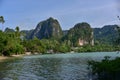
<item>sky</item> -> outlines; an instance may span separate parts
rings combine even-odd
[[[16,26],[19,26],[21,30],[27,30],[34,29],[39,22],[47,19],[50,17],[52,17],[58,20],[63,30],[67,30],[73,27],[74,27],[75,24],[83,22],[86,22],[90,24],[92,28],[95,28],[102,27],[105,25],[109,25],[120,24],[120,22],[117,18],[118,15],[120,15],[120,4],[119,6],[120,1],[118,0],[0,0],[0,16],[4,16],[5,22],[3,26],[4,26],[4,30],[7,27],[15,29]],[[1,23],[0,25],[0,29],[2,29],[1,27]]]

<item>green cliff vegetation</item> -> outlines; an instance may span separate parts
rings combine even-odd
[[[94,30],[94,37],[95,41],[100,43],[101,44],[113,44],[117,38],[118,36],[118,31],[117,30],[119,29],[116,29],[120,26],[116,25],[106,25],[101,28],[96,28],[92,29]]]
[[[80,42],[81,39],[81,42],[84,44],[82,45],[86,44],[90,45],[90,44],[92,40],[92,30],[91,26],[87,23],[83,22],[84,23],[79,23],[74,26],[74,27],[69,30],[67,34],[63,37],[63,41],[64,40],[70,41],[72,47],[73,46],[80,46],[79,42]]]
[[[63,35],[61,27],[58,21],[55,19],[51,17],[49,19],[39,22],[38,24],[31,34],[32,35],[26,35],[30,37],[27,39],[34,39],[32,38],[37,37],[39,39],[48,39],[52,38],[57,39],[59,38],[59,40],[62,36]]]

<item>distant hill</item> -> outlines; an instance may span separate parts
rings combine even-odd
[[[6,28],[4,32],[7,33],[11,33],[16,31],[14,29]]]
[[[116,25],[105,25],[104,27],[100,28],[96,28],[92,29],[94,30],[94,37],[95,41],[98,41],[100,43],[107,44],[111,44],[116,40],[118,36],[118,33],[117,28],[120,26]]]
[[[24,36],[25,39],[30,39],[31,34],[33,33],[34,29],[30,29],[32,30],[22,30],[21,32]]]
[[[57,38],[61,38],[63,34],[62,31],[61,27],[58,21],[55,19],[51,17],[50,18],[41,22],[39,22],[35,29],[34,29],[29,37],[31,39],[35,37],[37,37],[39,39],[44,39]]]

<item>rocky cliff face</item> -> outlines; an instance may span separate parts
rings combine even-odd
[[[31,39],[35,37],[40,38],[38,39],[43,39],[46,38],[44,39],[55,38],[61,38],[63,33],[62,32],[61,26],[60,25],[58,21],[57,20],[50,17],[50,18],[46,20],[39,23],[38,24],[34,31],[32,33],[30,37]]]
[[[92,31],[93,33],[91,26],[87,23],[79,23],[77,24],[72,28],[69,30],[66,36],[67,39],[71,41],[74,46],[79,46],[77,45],[82,46],[86,44],[91,44],[93,38]]]

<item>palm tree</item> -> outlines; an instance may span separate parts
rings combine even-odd
[[[2,28],[1,28],[3,31],[3,28],[4,30],[3,25],[5,21],[3,16],[0,16],[0,23],[2,23]]]
[[[5,22],[5,21],[3,16],[0,16],[0,23],[2,23],[2,31],[4,29],[3,26],[3,25]]]
[[[16,37],[19,38],[20,38],[20,30],[18,26],[15,28],[16,32]]]
[[[17,33],[18,32],[20,31],[18,25],[15,29]]]

